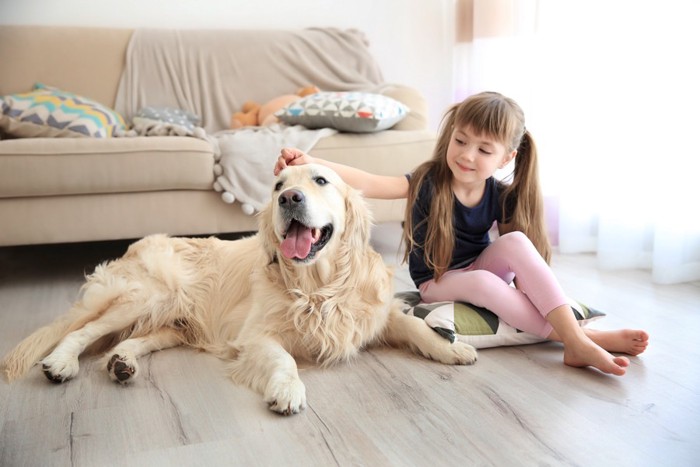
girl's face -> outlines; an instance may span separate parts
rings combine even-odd
[[[516,151],[509,152],[504,144],[486,136],[475,134],[471,127],[457,127],[453,130],[447,150],[446,160],[454,178],[455,183],[466,188],[480,186],[487,179],[492,176],[497,169],[505,167],[516,155]]]

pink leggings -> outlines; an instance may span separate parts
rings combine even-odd
[[[516,231],[501,236],[488,246],[472,264],[462,269],[449,271],[442,276],[438,282],[430,279],[419,286],[422,300],[426,302],[449,301],[464,301],[490,310],[505,322],[518,329],[543,337],[548,337],[553,328],[546,319],[549,312],[562,305],[568,304],[568,300],[550,268],[539,254],[530,240],[521,232]],[[517,289],[509,285],[517,275]]]

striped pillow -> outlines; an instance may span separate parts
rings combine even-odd
[[[0,119],[0,132],[13,137],[86,137],[104,138],[114,136],[116,132],[126,129],[124,119],[117,112],[90,99],[52,87],[37,83],[31,92],[2,96],[2,112]]]

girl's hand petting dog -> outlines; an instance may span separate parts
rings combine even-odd
[[[282,170],[288,166],[309,164],[314,163],[314,159],[312,157],[300,150],[295,148],[283,148],[277,161],[274,168],[274,175],[277,176]]]

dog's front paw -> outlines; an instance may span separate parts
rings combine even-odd
[[[43,359],[41,363],[44,375],[53,383],[62,383],[76,376],[79,371],[79,363],[78,358],[69,355],[61,354],[54,352]]]
[[[138,372],[138,365],[135,359],[125,355],[113,354],[107,363],[107,370],[110,377],[113,381],[123,384],[131,382]]]
[[[456,340],[454,343],[448,345],[443,352],[440,352],[432,357],[443,363],[454,365],[470,365],[476,362],[477,358],[477,351],[473,346]]]
[[[306,408],[306,404],[305,387],[302,381],[297,378],[290,377],[277,380],[273,379],[268,385],[264,394],[264,399],[268,404],[270,409],[284,415],[290,415],[295,414]]]

